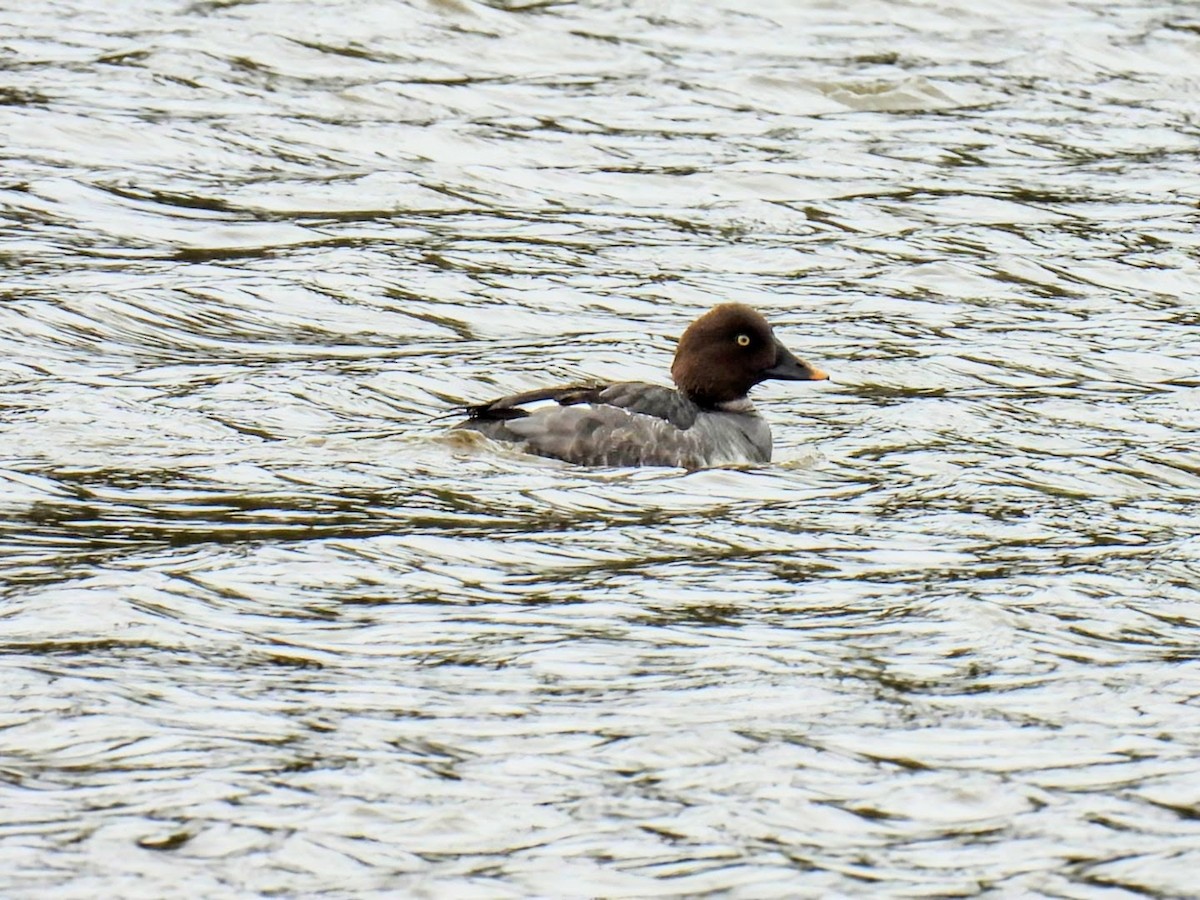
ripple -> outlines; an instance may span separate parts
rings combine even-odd
[[[168,8],[74,2],[6,10],[0,246],[7,276],[0,290],[0,659],[11,698],[0,731],[4,896],[130,896],[395,892],[471,896],[891,895],[1190,893],[1196,867],[1197,461],[1194,69],[1198,30],[1182,11],[1134,2],[1115,7],[926,4],[903,11],[875,3],[670,6],[501,2],[197,3]],[[755,398],[776,435],[773,466],[712,471],[576,469],[445,432],[451,408],[557,379],[666,379],[675,337],[700,310],[732,298],[761,307],[791,348],[833,373],[832,384],[762,386]]]

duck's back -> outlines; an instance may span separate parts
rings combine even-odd
[[[769,462],[771,442],[768,426],[746,399],[714,410],[701,408],[677,390],[647,383],[624,383],[556,388],[507,397],[469,409],[470,419],[460,427],[476,430],[494,439],[516,443],[535,453],[587,466],[677,466],[692,468],[729,464]],[[553,401],[552,405],[530,409],[525,406],[540,401]]]

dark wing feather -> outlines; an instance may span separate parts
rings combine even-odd
[[[617,407],[633,413],[664,419],[677,428],[687,430],[693,425],[700,410],[696,405],[675,389],[643,383],[632,382],[612,384],[602,388],[595,399],[589,398],[587,402],[596,403]]]
[[[500,398],[483,404],[471,405],[464,408],[471,420],[499,421],[528,416],[530,411],[520,408],[525,405],[549,400],[553,400],[561,405],[571,405],[583,402],[594,402],[599,393],[604,389],[605,385],[591,384],[537,389]]]
[[[584,404],[612,406],[632,412],[664,419],[679,428],[687,429],[694,423],[698,408],[675,389],[638,382],[626,383],[577,385],[538,389],[504,397],[486,403],[464,407],[470,419],[485,421],[504,421],[529,415],[531,411],[521,408],[526,405],[551,400],[562,406]]]

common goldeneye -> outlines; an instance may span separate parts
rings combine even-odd
[[[765,317],[744,304],[728,303],[716,306],[691,324],[680,339],[671,369],[676,389],[639,382],[586,384],[534,390],[467,407],[468,420],[455,427],[475,430],[493,439],[518,444],[522,450],[587,466],[676,466],[692,469],[722,465],[770,462],[772,447],[770,428],[747,397],[750,389],[764,380],[825,380],[827,374],[794,356],[775,336]],[[541,408],[524,408],[540,401],[555,401]]]

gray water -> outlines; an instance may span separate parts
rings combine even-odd
[[[0,9],[0,684],[0,892],[6,897],[1028,896],[1119,898],[1200,896],[1200,329],[1200,10],[1190,2],[608,2],[43,0]],[[775,431],[776,462],[763,468],[583,470],[444,433],[450,407],[562,380],[666,379],[675,336],[706,307],[732,298],[761,308],[793,351],[832,373],[829,384],[765,384],[755,398]]]

